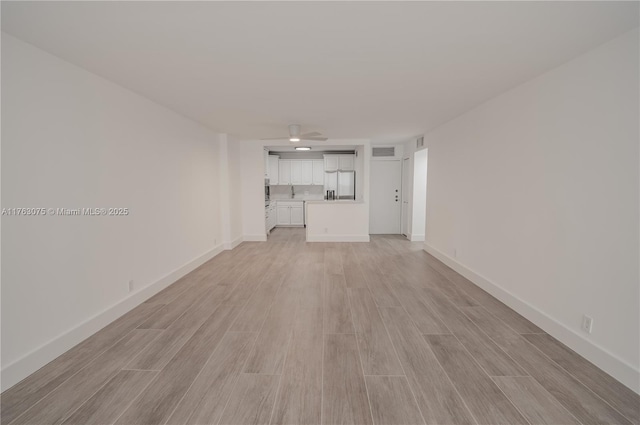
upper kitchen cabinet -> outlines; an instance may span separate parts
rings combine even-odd
[[[333,171],[337,171],[339,164],[339,155],[324,155],[324,169],[325,173],[327,171],[331,172]]]
[[[269,155],[270,185],[324,185],[324,160],[313,160],[281,159],[276,155]]]
[[[268,155],[268,165],[270,184],[275,185],[281,184],[279,182],[279,155]]]
[[[311,184],[311,161],[303,161],[291,160],[291,184]]]
[[[269,178],[269,161],[268,163],[269,151],[266,149],[263,150],[264,170],[264,174],[265,178]]]
[[[299,162],[303,163],[302,164],[302,184],[306,185],[310,185],[313,184],[313,171],[312,167],[313,161],[311,160],[304,160]]]
[[[296,185],[311,185],[313,176],[312,171],[312,160],[291,160],[291,184]]]
[[[324,185],[324,173],[325,169],[323,160],[312,160],[312,185]]]
[[[286,160],[280,159],[278,162],[278,169],[279,173],[278,178],[278,185],[288,185],[292,184],[291,180],[292,174],[292,160]]]
[[[353,154],[350,154],[346,155],[339,155],[339,170],[344,171],[353,171],[354,169],[354,156]]]
[[[343,171],[354,171],[354,154],[329,154],[324,156],[324,171],[332,172],[340,170]]]

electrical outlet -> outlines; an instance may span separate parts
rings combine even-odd
[[[590,316],[584,315],[582,321],[582,330],[589,334],[592,334],[593,320]]]
[[[132,291],[133,293],[134,287],[134,281],[132,280],[130,280],[128,286],[130,294]]]
[[[328,233],[328,228],[324,228],[324,233]]]

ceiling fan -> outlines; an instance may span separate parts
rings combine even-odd
[[[264,138],[260,140],[276,140],[289,139],[290,142],[298,142],[302,140],[309,141],[324,141],[329,140],[325,137],[323,137],[321,133],[317,132],[313,132],[302,134],[300,134],[301,126],[296,124],[288,125],[289,132],[289,136],[278,137],[274,138]]]

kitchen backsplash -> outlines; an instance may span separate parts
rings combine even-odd
[[[311,195],[324,196],[324,186],[316,185],[294,185],[293,187],[296,195]],[[272,185],[270,188],[272,197],[283,197],[291,195],[291,185]]]

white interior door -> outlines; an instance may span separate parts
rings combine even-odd
[[[410,159],[406,157],[403,161],[402,170],[402,186],[401,190],[402,194],[401,198],[402,200],[402,228],[401,233],[405,236],[409,236],[410,209],[409,208],[409,196],[410,168]]]
[[[400,160],[383,160],[379,161],[371,161],[370,198],[371,198],[370,209],[370,234],[400,234],[401,228],[401,193],[402,165]]]

